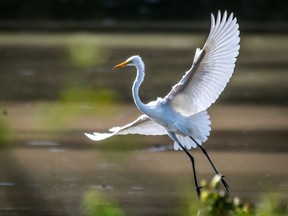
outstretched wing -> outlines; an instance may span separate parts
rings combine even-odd
[[[197,48],[194,58],[193,64],[191,68],[183,77],[178,84],[174,86],[170,92],[164,99],[167,104],[170,104],[173,109],[185,115],[190,115],[205,110],[214,103],[224,89],[233,73],[237,56],[238,56],[240,47],[239,26],[235,17],[233,17],[233,12],[227,20],[227,13],[226,10],[222,17],[219,11],[216,21],[212,13],[211,16],[211,26],[209,35],[205,44],[202,50]]]
[[[143,135],[162,135],[167,134],[166,129],[160,125],[154,122],[146,115],[142,115],[139,117],[134,121],[124,126],[120,127],[114,127],[110,129],[109,128],[110,133],[102,133],[94,132],[93,134],[85,133],[86,136],[92,140],[98,141],[101,140],[108,138],[115,135],[138,134]]]

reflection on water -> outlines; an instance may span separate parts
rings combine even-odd
[[[52,148],[48,150],[51,152],[58,153],[60,153],[66,151],[64,149],[56,148]]]
[[[15,186],[15,183],[11,182],[0,182],[0,187],[8,187]]]
[[[106,190],[112,190],[115,188],[111,185],[99,184],[101,185],[93,185],[89,187],[93,189]]]
[[[101,34],[97,35],[39,35],[37,40],[31,35],[0,35],[0,82],[1,88],[0,147],[0,215],[94,215],[105,210],[105,204],[114,209],[113,216],[126,214],[133,215],[179,215],[185,206],[182,202],[184,193],[189,193],[189,200],[197,200],[193,185],[190,163],[183,153],[171,150],[171,141],[166,137],[155,137],[133,136],[117,137],[98,143],[92,143],[83,136],[84,131],[103,131],[110,127],[127,123],[139,115],[131,99],[131,86],[135,75],[130,68],[116,73],[112,68],[115,64],[134,54],[140,54],[146,62],[147,76],[140,93],[145,101],[165,95],[189,67],[193,58],[195,48],[202,45],[201,41],[202,35],[120,35],[114,36]],[[240,55],[235,74],[219,102],[209,110],[212,120],[212,134],[205,145],[217,167],[224,174],[231,188],[231,194],[257,202],[263,193],[274,192],[287,199],[288,189],[287,151],[288,125],[287,113],[288,44],[287,38],[279,36],[250,36],[243,37]],[[213,177],[213,171],[205,158],[199,150],[190,151],[195,157],[199,178],[208,180]],[[104,209],[96,203],[103,195],[105,202]]]
[[[26,143],[27,145],[38,146],[58,146],[59,144],[59,143],[51,141],[35,140],[33,141],[29,141]]]

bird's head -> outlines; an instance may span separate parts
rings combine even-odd
[[[127,66],[133,66],[137,67],[137,66],[142,64],[142,61],[140,56],[137,55],[133,56],[132,56],[128,58],[128,59],[121,63],[113,67],[116,69]]]

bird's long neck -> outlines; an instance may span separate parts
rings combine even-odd
[[[140,111],[146,114],[148,112],[148,108],[147,105],[142,102],[139,96],[139,90],[140,86],[144,80],[145,72],[145,67],[143,62],[141,61],[140,63],[136,65],[137,73],[136,79],[135,80],[133,84],[132,92],[134,101],[136,105]]]

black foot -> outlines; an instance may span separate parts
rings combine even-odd
[[[222,176],[221,174],[221,181],[225,188],[228,193],[229,193],[229,186],[225,180],[224,179],[225,176]]]
[[[202,187],[197,186],[195,187],[196,189],[197,195],[200,200],[201,195],[201,191]]]

